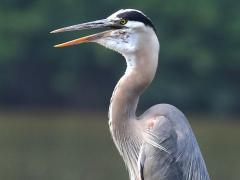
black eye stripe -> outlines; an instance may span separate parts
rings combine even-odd
[[[149,26],[153,28],[155,32],[155,28],[153,24],[150,19],[141,13],[137,11],[126,11],[128,12],[124,12],[117,15],[117,17],[129,20],[141,22],[145,24],[147,26]]]

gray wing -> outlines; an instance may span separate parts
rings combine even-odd
[[[177,135],[172,126],[170,121],[164,116],[160,116],[157,121],[153,128],[148,134],[148,142],[144,143],[141,148],[139,159],[139,168],[140,172],[141,180],[182,180],[183,173],[179,163],[176,162],[177,154]],[[157,145],[152,143],[153,141],[157,143],[160,148],[155,146]]]
[[[141,180],[208,180],[210,179],[203,159],[195,137],[189,124],[183,113],[173,106],[165,104],[162,104],[151,107],[143,116],[142,119],[148,120],[154,113],[155,120],[154,125],[150,129],[146,130],[145,135],[145,141],[141,147],[138,161],[139,171],[139,175],[141,178]]]

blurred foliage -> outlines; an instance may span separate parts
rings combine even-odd
[[[154,22],[161,45],[160,62],[160,67],[153,85],[147,90],[141,103],[143,108],[154,103],[165,102],[173,104],[185,110],[218,113],[238,113],[240,108],[240,59],[240,22],[239,18],[240,0],[198,0],[186,0],[180,1],[176,0],[162,1],[153,0],[145,1],[141,0],[131,1],[123,0],[118,2],[107,0],[100,1],[66,0],[51,1],[47,0],[0,0],[0,102],[2,106],[61,106],[102,109],[107,107],[111,92],[117,80],[124,71],[124,62],[121,56],[96,45],[89,44],[61,49],[51,48],[54,44],[87,34],[89,32],[77,32],[53,35],[48,32],[60,27],[102,18],[106,17],[115,11],[122,8],[133,8],[141,10],[149,16]]]

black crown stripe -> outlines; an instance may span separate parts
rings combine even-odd
[[[156,30],[151,20],[143,14],[137,11],[126,11],[128,12],[124,12],[117,15],[117,17],[122,18],[129,20],[141,22],[145,24],[147,26],[149,26],[153,28],[155,32]]]

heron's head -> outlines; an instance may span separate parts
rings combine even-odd
[[[158,41],[155,33],[155,29],[150,19],[140,11],[132,9],[123,9],[125,10],[120,10],[111,15],[105,19],[84,23],[62,28],[55,30],[50,33],[56,33],[60,32],[81,30],[86,29],[104,28],[108,29],[102,32],[84,37],[77,39],[64,43],[54,46],[57,47],[62,47],[74,45],[87,42],[95,42],[100,44],[108,48],[116,51],[124,55],[130,55],[139,51],[143,51],[144,49],[148,50],[150,49],[158,51],[159,47]]]

